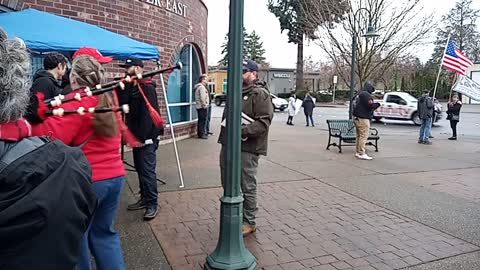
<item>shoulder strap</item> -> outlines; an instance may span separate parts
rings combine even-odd
[[[89,141],[94,137],[94,134],[91,135],[84,140],[83,142],[78,145],[74,146],[73,144],[72,147],[81,148]]]
[[[13,144],[1,158],[0,161],[0,173],[9,165],[18,159],[40,147],[47,143],[49,140],[45,137],[28,137],[30,138],[25,138],[18,142],[12,143]],[[6,144],[6,142],[2,142],[0,143]]]

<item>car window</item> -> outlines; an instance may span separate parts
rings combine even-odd
[[[396,95],[389,95],[386,102],[399,104],[400,105],[407,105],[407,102],[403,99],[400,97]]]

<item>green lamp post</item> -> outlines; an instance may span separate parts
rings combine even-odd
[[[364,10],[368,12],[369,16],[370,17],[371,17],[371,13],[368,9],[364,8],[360,8],[355,12],[353,20],[352,46],[351,72],[351,82],[349,98],[350,99],[349,112],[349,119],[352,119],[353,108],[353,104],[352,101],[354,93],[355,87],[355,64],[357,40],[356,33],[356,27],[357,15],[358,15],[360,11]],[[361,36],[367,38],[372,38],[377,37],[379,36],[372,25],[371,26],[371,22],[370,21],[367,29],[367,33]]]
[[[243,22],[244,0],[230,0],[229,34],[228,79],[226,129],[227,140],[226,151],[226,174],[224,186],[224,194],[221,200],[221,209],[220,230],[219,239],[215,251],[207,257],[204,269],[227,269],[231,270],[244,269],[256,269],[256,263],[255,258],[245,247],[242,234],[243,210],[243,197],[240,190],[241,164],[241,125],[242,95],[243,41]]]

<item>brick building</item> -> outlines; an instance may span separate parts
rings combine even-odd
[[[194,100],[193,86],[201,74],[207,72],[207,22],[208,10],[202,0],[55,0],[51,1],[43,0],[0,0],[0,12],[12,12],[28,8],[33,8],[43,11],[96,25],[106,29],[156,46],[160,54],[159,64],[163,67],[174,65],[179,60],[185,65],[181,71],[178,70],[165,77],[168,102],[177,137],[186,137],[196,132],[196,121],[197,117]],[[121,62],[114,61],[106,66],[107,76],[111,78],[122,75],[124,71],[116,66]],[[32,54],[32,62],[35,69],[41,68],[43,61],[42,55]],[[160,101],[162,114],[166,119],[166,108],[161,87],[157,87],[158,94]],[[156,67],[156,61],[145,61],[147,71]],[[169,129],[166,129],[166,137],[169,138]],[[55,29],[52,29],[51,35],[55,35]],[[158,80],[157,85],[161,85]]]

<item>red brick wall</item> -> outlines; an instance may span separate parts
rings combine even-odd
[[[172,13],[163,8],[147,4],[145,0],[34,0],[0,0],[0,4],[18,10],[30,7],[97,25],[111,31],[128,36],[132,38],[152,44],[157,47],[160,53],[160,63],[162,67],[172,66],[176,55],[186,43],[193,43],[200,55],[203,72],[207,70],[207,8],[201,0],[179,0],[187,6],[187,16],[185,17]],[[174,127],[178,136],[196,133],[196,123],[192,123]],[[119,63],[115,61],[106,67],[108,78],[121,75],[123,70],[115,66]],[[157,87],[158,95],[160,100],[162,116],[166,117],[166,109],[163,94],[160,87]],[[154,61],[146,61],[145,69],[149,70],[156,67]],[[167,75],[164,82],[168,83]],[[170,134],[168,128],[165,133]],[[157,86],[162,85],[158,81]],[[164,4],[165,0],[160,1]]]

